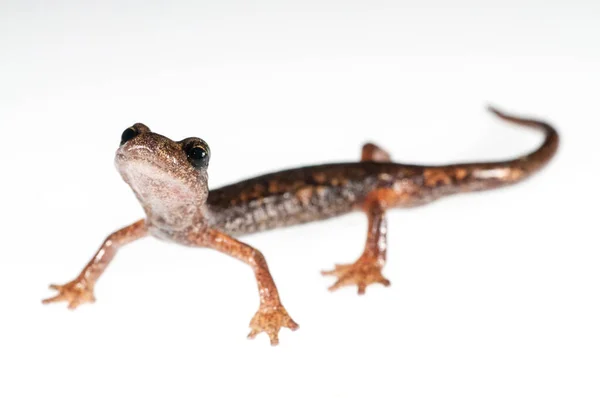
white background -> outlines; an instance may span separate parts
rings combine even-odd
[[[598,397],[600,393],[600,263],[597,249],[598,227],[600,4],[596,1],[441,1],[189,2],[118,2],[2,1],[0,12],[0,111],[2,202],[0,277],[0,397],[187,397],[200,396],[371,397]],[[362,250],[366,223],[361,214],[244,238],[265,253],[287,309],[301,327],[297,332],[282,331],[280,347],[271,348],[265,335],[246,341],[247,326],[259,303],[252,273],[246,265],[214,252],[168,245],[149,237],[122,250],[96,286],[97,303],[69,312],[62,303],[42,307],[48,283],[64,283],[75,277],[108,233],[143,216],[141,208],[111,163],[123,129],[138,121],[174,139],[200,135],[211,145],[210,185],[214,187],[265,172],[307,164],[358,159],[362,143],[370,139],[388,149],[397,161],[427,163],[498,159],[518,155],[539,145],[541,136],[497,121],[483,110],[488,102],[508,111],[549,120],[561,131],[559,155],[544,171],[522,185],[487,193],[457,196],[421,208],[389,212],[389,260],[385,272],[393,286],[368,288],[363,298],[350,288],[331,294],[319,270],[354,260]]]

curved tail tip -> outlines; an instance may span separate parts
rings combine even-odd
[[[487,110],[491,112],[500,117],[505,117],[506,115],[505,113],[499,110],[499,109],[492,105],[488,105],[487,108]]]

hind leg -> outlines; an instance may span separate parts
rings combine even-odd
[[[363,205],[363,210],[368,218],[368,227],[366,243],[362,254],[353,264],[337,265],[334,270],[321,272],[326,276],[335,276],[339,279],[328,289],[332,291],[344,286],[357,285],[359,294],[364,294],[367,286],[374,283],[380,283],[386,286],[390,285],[390,281],[383,277],[381,271],[386,261],[387,235],[387,224],[385,216],[385,208],[392,206],[396,200],[396,193],[391,189],[375,190],[370,194]],[[388,152],[372,143],[366,143],[362,148],[361,161],[384,162],[390,162],[391,158]]]
[[[387,235],[387,224],[385,216],[386,196],[375,190],[365,202],[363,208],[368,218],[368,226],[367,237],[364,250],[361,256],[354,263],[345,265],[336,265],[335,269],[330,271],[322,271],[322,274],[328,276],[335,276],[339,279],[329,288],[331,292],[343,286],[352,285],[357,285],[359,294],[364,294],[367,286],[371,284],[379,283],[389,287],[390,283],[382,274],[381,271],[386,261]]]
[[[384,150],[376,145],[372,143],[366,143],[362,148],[361,161],[387,162],[390,162],[391,160],[389,153]]]

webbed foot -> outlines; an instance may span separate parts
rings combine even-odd
[[[344,265],[336,265],[335,270],[325,271],[321,271],[322,275],[329,276],[335,276],[339,279],[333,285],[329,287],[329,291],[334,291],[343,286],[354,285],[358,286],[358,294],[364,294],[367,286],[378,282],[386,287],[390,285],[390,281],[383,276],[381,270],[381,266],[377,260],[368,256],[362,255],[355,263]]]
[[[292,330],[298,329],[299,325],[291,319],[284,307],[281,305],[270,307],[261,305],[261,306],[252,319],[250,323],[250,328],[252,329],[248,335],[248,338],[252,339],[261,332],[265,332],[269,337],[272,347],[279,343],[278,335],[279,331],[282,327],[286,327]]]
[[[92,303],[96,301],[93,292],[93,287],[88,284],[77,279],[63,285],[50,285],[50,288],[58,291],[57,295],[53,297],[42,300],[43,305],[55,302],[64,301],[68,301],[68,308],[72,310],[84,303]]]

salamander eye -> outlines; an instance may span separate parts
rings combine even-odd
[[[132,127],[130,127],[123,131],[121,138],[121,142],[120,145],[124,144],[128,141],[136,137],[136,136],[140,134]]]
[[[203,144],[196,142],[186,146],[185,151],[189,161],[197,169],[199,169],[207,167],[209,162],[210,156],[210,149],[205,143]]]

